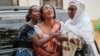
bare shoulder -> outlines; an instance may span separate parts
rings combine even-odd
[[[43,22],[41,22],[36,25],[40,27],[42,26],[43,28]]]

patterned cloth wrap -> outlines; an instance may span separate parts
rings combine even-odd
[[[25,24],[19,29],[18,38],[19,41],[24,41],[26,43],[26,42],[32,42],[29,40],[29,38],[28,38],[28,34],[30,34],[30,35],[35,35],[34,28],[27,24]],[[33,50],[29,50],[29,48],[26,48],[26,47],[20,47],[17,49],[16,56],[34,56]],[[31,44],[30,46],[32,46]],[[20,43],[20,42],[19,42]],[[19,45],[20,45],[20,44]],[[22,44],[21,44],[22,45]],[[25,45],[24,46],[25,46]],[[32,49],[32,48],[31,49]]]

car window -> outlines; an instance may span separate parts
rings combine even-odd
[[[64,22],[68,20],[69,19],[67,11],[63,9],[59,9],[61,10],[56,10],[56,19],[59,20],[63,21]]]
[[[23,11],[19,12],[13,12],[15,11],[11,12],[8,11],[7,13],[7,11],[5,12],[6,11],[2,12],[4,11],[0,12],[0,56],[7,56],[8,55],[11,56],[11,52],[15,51],[15,47],[14,49],[13,44],[16,44],[14,43],[17,38],[18,34],[18,31],[20,27],[24,24],[25,24],[25,16],[27,12]],[[7,54],[7,53],[8,53],[9,54]]]
[[[68,20],[68,16],[67,13],[61,13],[59,14],[58,15],[59,19],[64,22]]]
[[[8,13],[0,13],[0,18],[1,16],[0,23],[0,28],[11,29],[19,29],[19,27],[23,25],[24,22],[25,24],[25,17],[26,13],[25,12],[21,13],[23,12],[8,12],[10,13],[6,12]]]

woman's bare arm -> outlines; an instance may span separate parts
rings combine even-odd
[[[51,54],[47,52],[43,49],[40,47],[36,47],[35,45],[34,49],[36,54],[42,56],[49,56]]]
[[[38,34],[36,36],[32,37],[30,37],[30,39],[34,45],[35,44],[37,46],[41,46],[46,43],[54,37],[55,37],[61,33],[55,33],[48,36],[49,37],[44,38]],[[42,38],[43,39],[38,39],[38,38]]]

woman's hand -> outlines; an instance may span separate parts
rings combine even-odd
[[[49,35],[53,36],[51,37],[56,37],[61,35],[61,33],[59,32],[55,32],[57,33],[50,33]]]
[[[75,40],[75,44],[78,45],[80,44],[80,39],[76,38]]]
[[[52,55],[43,49],[44,48],[34,46],[34,49],[36,56],[50,56]]]
[[[57,51],[56,53],[49,55],[52,56],[60,56],[60,55]]]
[[[74,39],[75,40],[74,38],[70,38],[69,42],[73,43],[74,45],[75,43]]]
[[[78,38],[74,38],[76,39],[72,38],[71,37],[70,42],[74,44],[79,45],[80,41]]]
[[[60,35],[58,37],[57,35],[57,40],[61,42],[64,41],[68,41],[68,36]]]

